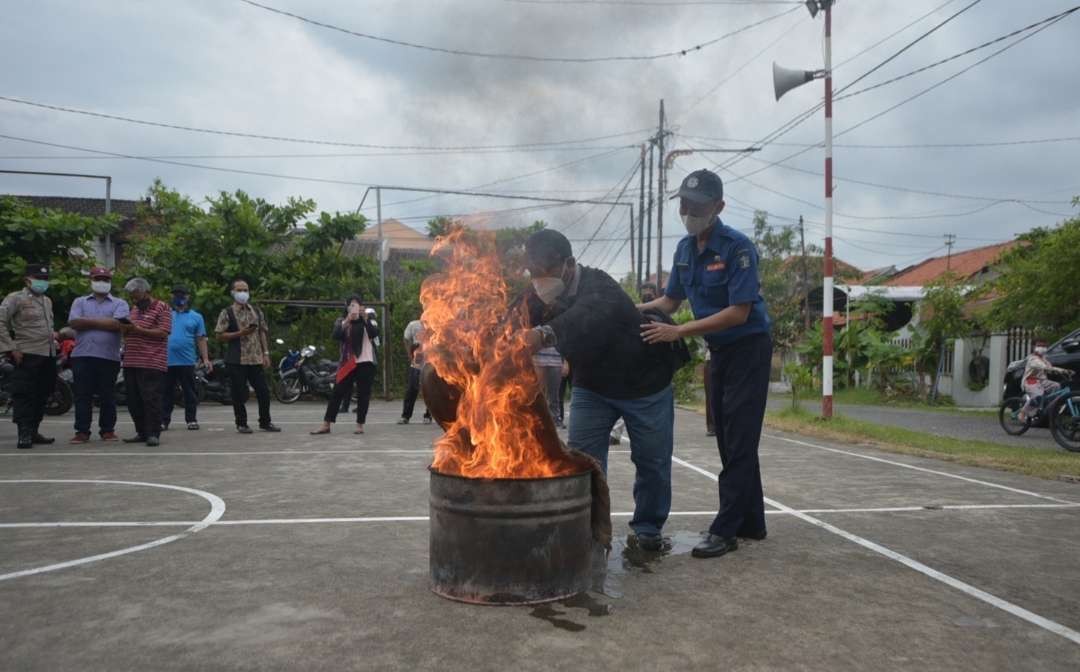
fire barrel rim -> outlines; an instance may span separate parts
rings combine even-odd
[[[550,478],[508,479],[478,479],[440,473],[430,468],[430,563],[431,589],[439,596],[466,603],[492,605],[528,605],[564,599],[587,590],[590,586],[592,537],[591,522],[591,474],[587,472]]]

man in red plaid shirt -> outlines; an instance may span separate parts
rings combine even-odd
[[[161,399],[163,378],[167,370],[167,346],[172,320],[170,308],[163,302],[150,296],[150,285],[144,278],[132,278],[125,286],[132,304],[127,323],[122,323],[121,329],[124,336],[123,368],[128,408],[136,429],[136,435],[123,441],[127,443],[142,443],[152,447],[159,445],[162,406]]]

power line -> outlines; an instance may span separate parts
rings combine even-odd
[[[160,128],[214,135],[304,144],[361,148],[365,149],[451,151],[513,149],[525,148],[552,147],[563,145],[579,145],[590,142],[642,134],[652,131],[652,127],[602,136],[572,140],[493,145],[432,146],[376,144],[326,140],[252,133],[247,132],[197,127],[167,122],[161,122],[86,110],[0,95],[0,100],[43,109]]]
[[[316,20],[250,0],[238,0],[244,4],[322,28],[345,34],[350,36],[403,47],[450,55],[503,60],[562,63],[589,63],[623,61],[647,61],[684,56],[701,50],[738,34],[769,22],[800,9],[795,7],[739,28],[702,43],[685,48],[672,51],[643,55],[625,55],[590,57],[543,56],[494,52],[483,52],[439,47],[379,36],[360,32]]]
[[[586,245],[576,256],[580,259],[587,252],[593,241],[614,211],[616,205],[613,204],[593,233]],[[614,200],[619,201],[627,189],[635,174],[640,165],[641,160],[640,158],[634,164],[628,174],[618,195]]]
[[[1031,24],[942,59],[908,72],[852,92],[847,94],[835,97],[834,100],[841,100],[856,96],[894,83],[971,54],[987,47],[1036,28],[1044,24],[1056,21],[1079,10],[1080,6],[1073,8]]]
[[[673,7],[684,6],[746,6],[769,5],[804,5],[803,1],[797,0],[675,0],[666,2],[662,0],[503,0],[503,2],[518,4],[551,5],[586,5],[641,6]]]
[[[870,51],[928,17],[939,11],[957,0],[947,0],[943,4],[939,5],[928,12],[920,16],[893,32],[878,40],[838,63],[833,66],[834,71]]]
[[[262,154],[154,154],[140,155],[145,158],[185,160],[197,160],[270,159],[302,159],[384,157],[420,157],[466,155],[512,154],[523,153],[640,149],[640,145],[623,145],[599,146],[586,146],[534,147],[510,149],[486,150],[437,150],[402,152],[387,151],[381,152],[309,153]],[[124,158],[92,155],[0,155],[0,159],[15,160],[104,160]]]
[[[1080,136],[1063,136],[1059,137],[1014,140],[1008,141],[973,142],[883,144],[845,143],[834,143],[834,148],[857,149],[936,149],[959,148],[986,148],[1070,142],[1080,141]],[[705,142],[732,143],[754,143],[752,139],[742,139],[719,137],[699,136],[680,134],[682,137]],[[801,143],[776,141],[768,144],[776,146],[796,147],[813,149],[823,147],[823,143]]]

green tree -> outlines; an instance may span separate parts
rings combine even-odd
[[[758,270],[762,295],[766,302],[772,324],[774,342],[781,351],[791,349],[803,334],[802,295],[795,290],[801,285],[801,266],[789,262],[799,246],[796,229],[789,227],[774,227],[768,223],[768,213],[756,210],[753,220],[753,239],[759,255]]]
[[[454,227],[455,223],[452,217],[444,216],[438,216],[428,221],[426,225],[428,233],[428,237],[433,239],[438,237],[447,235]]]
[[[920,360],[924,364],[932,364],[935,373],[933,385],[928,396],[932,399],[936,399],[937,389],[946,348],[951,346],[953,340],[966,335],[972,331],[974,323],[965,316],[964,311],[968,298],[957,277],[951,273],[947,274],[927,285],[925,295],[920,305],[920,328],[924,335]],[[929,353],[937,353],[936,359]]]
[[[1051,229],[1038,228],[1019,237],[1021,243],[1005,254],[1000,263],[1001,274],[988,288],[998,297],[990,310],[989,321],[993,326],[1003,329],[1020,325],[1027,325],[1036,329],[1043,336],[1053,338],[1080,326],[1080,284],[1077,280],[1076,271],[1080,266],[1080,217],[1074,217]],[[1075,206],[1080,199],[1074,199]]]
[[[64,323],[70,303],[78,296],[89,292],[88,281],[83,273],[99,263],[94,256],[94,240],[117,230],[118,216],[93,218],[56,210],[38,208],[12,197],[0,197],[0,250],[4,251],[0,259],[0,289],[4,294],[22,288],[25,266],[29,263],[48,263],[50,267],[50,293],[58,326]]]

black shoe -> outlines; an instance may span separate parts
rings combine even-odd
[[[168,431],[169,427],[169,423],[162,423],[160,430],[161,431]]]
[[[264,425],[260,424],[260,430],[268,432],[282,432],[281,428],[271,423],[268,423]]]
[[[18,427],[17,449],[32,449],[33,445],[33,438],[34,432],[28,428]]]
[[[139,443],[144,443],[147,441],[147,437],[142,435],[135,435],[137,436],[122,439],[123,442],[128,444]]]
[[[146,445],[150,447],[156,447],[160,445],[160,441],[159,437],[155,436],[151,436],[146,439]]]
[[[647,551],[659,551],[663,549],[663,537],[657,533],[635,533],[638,548]]]
[[[425,415],[423,418],[423,424],[431,424],[432,422],[432,417],[429,415]]]
[[[726,538],[710,533],[705,539],[693,548],[691,553],[693,557],[700,558],[707,558],[718,557],[738,549],[738,543],[736,538]]]
[[[38,432],[33,432],[31,439],[33,445],[46,445],[51,444],[55,442],[55,438],[51,437],[46,437]]]
[[[707,437],[715,437],[716,433],[714,429],[707,429],[706,434]]]
[[[238,425],[237,428],[238,433],[245,434],[252,434],[253,430],[249,426],[245,425]]]
[[[751,532],[745,532],[741,530],[737,532],[737,537],[747,539],[758,541],[766,539],[767,535],[767,530],[765,529]]]

